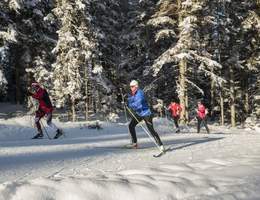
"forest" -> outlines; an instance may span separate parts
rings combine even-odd
[[[260,119],[260,0],[1,0],[0,5],[0,102],[8,102],[28,106],[29,102],[26,93],[32,82],[36,81],[47,89],[56,108],[61,109],[67,113],[71,121],[77,121],[81,115],[88,120],[94,112],[105,118],[123,112],[122,96],[129,92],[129,82],[134,79],[138,81],[148,98],[150,106],[154,108],[154,113],[160,113],[158,104],[168,105],[172,100],[179,100],[183,108],[181,119],[186,124],[192,118],[197,101],[202,100],[209,110],[209,119],[222,125],[229,124],[233,127],[244,124],[248,121],[258,123]]]

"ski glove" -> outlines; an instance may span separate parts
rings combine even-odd
[[[30,91],[27,91],[26,94],[28,96],[32,96],[34,94]]]

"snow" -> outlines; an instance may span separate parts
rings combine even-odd
[[[18,12],[18,10],[22,9],[22,2],[19,1],[21,0],[10,0],[9,3],[9,7],[17,12]]]
[[[87,129],[88,125],[95,121],[81,122],[61,122],[54,119],[57,126],[62,127],[66,134],[63,138],[56,140],[43,139],[39,140],[29,140],[35,133],[31,123],[33,119],[30,115],[5,119],[0,118],[0,200],[26,200],[30,199],[37,200],[53,199],[58,200],[123,200],[141,199],[146,200],[199,199],[260,199],[260,193],[260,132],[221,126],[210,125],[212,134],[196,134],[193,125],[188,129],[182,129],[183,134],[174,134],[171,122],[164,118],[158,118],[154,120],[156,129],[159,133],[166,147],[171,149],[159,159],[151,156],[159,152],[139,126],[137,132],[140,149],[132,150],[119,147],[129,143],[127,124],[119,121],[115,123],[109,122],[100,122],[103,129]],[[56,134],[47,129],[51,137]]]
[[[165,30],[161,30],[157,33],[156,34],[155,38],[155,42],[157,42],[161,39],[166,39],[172,37],[176,37],[176,34],[173,30],[169,29],[163,29]]]
[[[3,88],[6,84],[7,86],[7,81],[1,69],[0,70],[0,86]]]
[[[147,23],[148,25],[155,26],[155,27],[167,25],[174,26],[176,22],[177,21],[175,21],[171,18],[167,16],[161,16],[156,18],[150,19]]]
[[[16,30],[14,26],[13,25],[9,25],[7,32],[3,31],[0,31],[0,37],[7,41],[13,42],[16,43],[17,41],[16,36],[17,38],[17,34],[18,35]]]

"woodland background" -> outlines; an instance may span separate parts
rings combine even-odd
[[[163,111],[161,104],[167,105],[173,100],[178,98],[183,106],[182,121],[187,123],[193,117],[197,100],[203,100],[209,110],[209,116],[211,120],[223,124],[227,123],[233,126],[244,124],[248,118],[253,123],[259,123],[260,111],[260,0],[123,0],[1,0],[0,5],[0,101],[28,106],[29,102],[25,94],[32,81],[36,81],[43,85],[49,92],[55,106],[69,113],[69,119],[73,121],[78,120],[80,116],[89,119],[91,115],[96,113],[105,118],[123,112],[122,95],[127,93],[130,80],[135,79],[139,81],[155,111],[162,115]]]

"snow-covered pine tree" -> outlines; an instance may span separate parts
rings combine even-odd
[[[260,7],[260,1],[247,1],[246,4],[247,5],[246,9],[247,11],[244,16],[241,28],[244,43],[243,48],[243,65],[245,70],[244,76],[246,79],[244,82],[244,87],[245,105],[245,109],[247,113],[252,113],[252,116],[260,118],[260,59],[260,53],[259,49],[260,43],[260,11],[259,13]]]
[[[49,36],[56,30],[49,30],[50,26],[46,25],[44,18],[49,12],[54,1],[19,1],[13,0],[1,2],[1,16],[0,14],[1,22],[1,37],[3,40],[3,44],[8,51],[9,52],[6,58],[9,70],[7,79],[8,85],[8,96],[10,100],[14,100],[18,103],[22,102],[25,97],[22,91],[26,90],[30,81],[28,78],[35,75],[26,73],[26,68],[31,69],[36,70],[33,65],[34,59],[41,56],[42,52],[48,52],[48,48],[56,41]],[[45,60],[52,60],[48,56]]]
[[[188,118],[188,83],[193,89],[193,87],[198,91],[204,96],[204,92],[199,86],[199,85],[191,80],[192,75],[197,74],[199,77],[199,73],[207,76],[211,76],[216,79],[218,78],[215,74],[211,73],[211,68],[221,68],[222,66],[217,62],[211,58],[210,54],[207,53],[200,43],[199,29],[201,13],[207,2],[205,1],[192,1],[189,0],[185,1],[177,1],[178,9],[178,22],[179,26],[178,37],[178,41],[172,44],[172,46],[160,55],[155,61],[152,67],[155,77],[158,73],[162,68],[162,67],[169,63],[175,68],[178,63],[178,80],[174,79],[177,81],[178,89],[178,95],[180,99],[181,104],[183,108],[183,113],[181,117],[184,122],[187,122]]]
[[[84,9],[86,5],[80,1],[74,2],[61,0],[57,2],[56,8],[53,10],[55,14],[60,21],[60,24],[58,34],[58,41],[56,46],[53,50],[53,53],[57,56],[56,61],[53,65],[54,70],[53,75],[53,82],[54,86],[53,91],[56,107],[63,107],[69,104],[69,109],[70,119],[75,122],[76,118],[76,101],[83,98],[82,92],[83,88],[83,76],[85,60],[85,56],[82,48],[78,39],[78,37],[84,35],[80,29],[82,17],[82,9]]]
[[[57,59],[53,66],[55,70],[53,75],[55,98],[58,106],[64,106],[69,105],[73,122],[76,118],[76,111],[77,107],[84,105],[85,111],[85,118],[88,118],[88,113],[90,109],[94,112],[98,109],[100,110],[102,96],[105,94],[111,93],[113,86],[107,78],[107,74],[111,74],[112,69],[111,67],[107,69],[104,63],[102,62],[104,58],[100,47],[104,41],[102,38],[105,37],[97,20],[100,16],[98,15],[107,7],[99,1],[81,1],[79,0],[74,3],[67,1],[58,1],[57,6],[53,11],[60,20],[59,39],[57,45],[52,52],[57,55]]]
[[[242,23],[248,15],[250,11],[254,6],[254,1],[246,1],[241,3],[239,6],[236,1],[231,2],[227,1],[222,1],[219,15],[222,20],[222,29],[221,36],[222,40],[220,42],[222,47],[220,55],[221,63],[224,67],[222,74],[223,77],[228,80],[228,84],[226,84],[226,90],[225,95],[228,100],[227,102],[230,107],[228,115],[232,126],[235,127],[238,121],[243,122],[245,119],[249,110],[249,104],[248,81],[252,73],[252,72],[246,65],[246,61],[251,53],[249,49],[245,47],[252,36],[245,33],[242,28]]]

